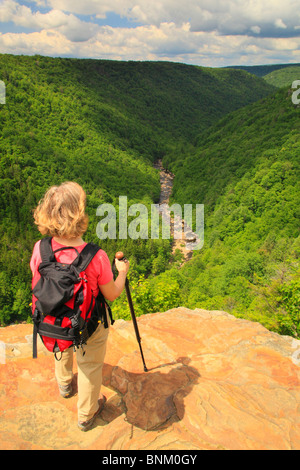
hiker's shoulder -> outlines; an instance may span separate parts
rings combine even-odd
[[[93,245],[98,248],[98,250],[95,255],[95,258],[99,260],[99,261],[103,261],[105,262],[109,259],[107,254],[105,250],[104,250],[98,245],[92,243],[92,245]]]
[[[102,271],[107,269],[111,269],[111,266],[109,258],[105,250],[103,250],[99,245],[95,245],[98,247],[98,250],[94,256],[90,264],[90,268],[93,269],[93,268],[97,270],[98,273],[99,269]]]
[[[41,239],[39,240],[34,244],[33,251],[33,255],[38,254],[40,253],[40,249]]]
[[[41,240],[38,240],[35,244],[33,248],[32,254],[30,262],[30,267],[33,273],[34,272],[35,272],[40,262],[41,262],[40,247]]]

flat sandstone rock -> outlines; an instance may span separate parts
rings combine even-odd
[[[148,373],[144,371],[132,323],[118,320],[111,328],[103,378],[103,392],[107,397],[107,406],[90,431],[83,434],[77,427],[77,394],[67,400],[60,397],[54,376],[54,359],[40,343],[38,360],[31,359],[31,341],[32,327],[26,324],[0,328],[0,409],[1,449],[32,449],[171,450],[300,450],[300,341],[270,332],[259,324],[236,318],[224,312],[186,309],[181,307],[164,313],[144,315],[138,321]],[[76,388],[76,373],[73,382]]]

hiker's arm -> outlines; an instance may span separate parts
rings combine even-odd
[[[126,277],[129,267],[129,262],[127,262],[116,260],[116,267],[119,272],[118,276],[115,281],[113,280],[104,285],[100,285],[100,289],[105,298],[110,301],[113,301],[120,296],[124,288],[125,284]]]

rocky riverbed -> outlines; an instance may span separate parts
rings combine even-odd
[[[188,261],[192,256],[194,249],[198,247],[200,242],[199,237],[188,225],[182,216],[171,214],[171,235],[173,238],[173,243],[172,252],[174,255],[177,249],[183,254],[183,262]],[[173,187],[174,174],[164,168],[160,159],[154,165],[160,172],[160,180],[161,190],[159,202],[159,211],[163,219],[168,225],[170,214],[170,207],[169,205]]]

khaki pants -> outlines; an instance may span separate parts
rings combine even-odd
[[[96,330],[88,340],[86,345],[83,346],[85,355],[80,347],[76,352],[76,357],[78,369],[78,421],[84,422],[90,419],[98,409],[98,402],[102,381],[102,371],[106,350],[109,328],[104,328],[104,324],[100,324]],[[73,357],[74,355],[73,348],[69,348],[62,353],[62,357],[60,361],[55,360],[55,373],[56,379],[59,385],[65,386],[71,383],[73,376]]]

